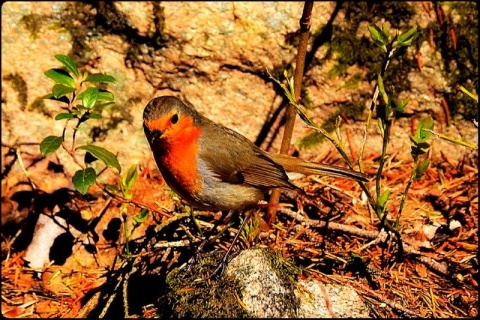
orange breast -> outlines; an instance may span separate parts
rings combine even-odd
[[[159,159],[156,159],[158,164],[172,176],[170,177],[165,177],[168,183],[175,189],[181,188],[183,190],[176,190],[180,192],[183,191],[194,195],[201,186],[201,179],[199,179],[198,174],[196,159],[198,152],[198,148],[196,144],[185,144],[178,147],[168,148],[167,152]],[[174,180],[168,182],[169,178]]]
[[[170,132],[166,133],[152,148],[154,152],[155,159],[168,185],[181,196],[188,199],[195,196],[202,185],[202,179],[198,176],[197,157],[199,148],[197,143],[201,132],[201,128],[194,125],[192,118],[183,118],[181,122],[174,128],[169,128]]]

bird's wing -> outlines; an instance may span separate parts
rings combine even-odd
[[[222,129],[208,132],[203,132],[201,147],[199,151],[199,155],[207,165],[210,171],[221,180],[229,183],[238,184],[248,184],[260,188],[284,187],[292,189],[296,187],[288,181],[288,177],[283,167],[275,162],[263,151],[257,147],[248,139],[232,130],[222,127],[213,127],[216,129]]]
[[[289,182],[288,176],[282,166],[276,163],[267,155],[263,153],[258,153],[256,156],[258,160],[244,168],[241,172],[245,179],[245,183],[256,186],[263,187],[284,187],[292,189],[296,187]]]

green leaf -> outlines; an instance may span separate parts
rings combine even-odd
[[[389,101],[388,96],[384,88],[383,77],[382,79],[381,75],[378,75],[378,86],[380,94],[381,94],[383,99],[386,105],[387,104],[388,106]]]
[[[418,158],[421,154],[422,155],[429,151],[430,145],[430,144],[424,141],[415,141],[417,138],[417,140],[420,138],[412,136],[410,138],[412,142],[411,147],[411,153],[412,157],[416,162]]]
[[[422,178],[425,174],[427,169],[428,169],[430,162],[430,160],[429,159],[425,159],[418,164],[415,169],[415,179],[417,180]]]
[[[388,103],[386,105],[386,115],[388,120],[390,120],[393,118],[394,114],[392,111],[392,107],[391,105],[394,100],[394,94],[393,87],[391,87],[387,94],[388,99]]]
[[[93,156],[102,161],[109,167],[112,167],[117,169],[120,174],[121,170],[121,167],[116,156],[114,154],[107,150],[101,147],[93,145],[85,145],[77,148],[78,149],[84,150],[90,152]]]
[[[385,25],[385,24],[382,23],[382,26],[381,31],[385,38],[385,39],[389,39],[390,38],[390,34],[389,31]]]
[[[391,193],[389,189],[388,189],[384,191],[378,199],[377,202],[378,206],[383,209],[384,208],[386,204],[389,199]]]
[[[386,53],[387,51],[386,42],[387,44],[388,38],[377,26],[369,26],[368,29],[371,35],[371,37],[375,44],[380,47],[382,51]]]
[[[55,84],[53,87],[52,91],[53,95],[56,99],[58,99],[70,93],[75,91],[75,88],[70,87],[62,84]]]
[[[93,87],[89,87],[78,95],[77,99],[79,99],[82,101],[82,105],[87,109],[91,109],[94,106],[98,99],[99,92],[97,88]]]
[[[52,154],[56,152],[56,151],[61,145],[64,139],[60,136],[55,136],[51,135],[53,136],[49,136],[44,139],[43,140],[40,145],[40,151],[42,155],[43,156],[47,156]]]
[[[291,77],[288,83],[289,83],[289,90],[290,88],[289,92],[291,93],[292,99],[295,103],[297,102],[295,96],[294,82],[294,78],[292,77]]]
[[[377,26],[373,25],[368,27],[368,31],[370,32],[371,37],[377,45],[384,45],[386,44],[386,40],[384,35],[381,29],[380,30]]]
[[[50,69],[44,72],[44,74],[48,77],[52,79],[60,84],[62,84],[68,87],[74,88],[76,87],[75,80],[65,71],[61,69]]]
[[[137,226],[139,224],[143,222],[147,219],[149,214],[149,210],[143,208],[137,215],[133,217],[133,221],[132,222],[133,226]]]
[[[138,176],[137,164],[134,164],[123,174],[122,179],[122,184],[127,192],[130,191],[132,187],[133,187],[137,180]]]
[[[97,113],[90,113],[85,116],[88,119],[94,119],[98,120],[102,118],[101,114]]]
[[[421,142],[416,145],[416,146],[420,153],[418,154],[423,154],[427,152],[428,152],[429,148],[430,148],[430,144],[426,142]]]
[[[404,110],[406,106],[409,102],[408,98],[407,98],[403,100],[397,103],[396,102],[395,108],[395,112],[398,113],[403,113]]]
[[[417,32],[417,26],[416,26],[407,31],[407,32],[400,35],[397,40],[398,46],[406,46],[410,45],[413,39]]]
[[[410,136],[410,139],[412,143],[412,146],[422,142],[422,139],[418,137],[415,134],[414,136]]]
[[[68,98],[64,96],[59,98],[55,98],[53,94],[51,93],[49,93],[42,97],[42,99],[47,99],[56,101],[66,103],[67,105],[71,103],[70,102]]]
[[[76,116],[72,113],[60,113],[55,116],[55,120],[72,119]]]
[[[86,194],[90,186],[91,186],[95,183],[96,177],[96,173],[94,169],[92,168],[87,168],[84,170],[78,170],[74,175],[72,179],[72,181],[76,189],[82,194]]]
[[[113,76],[102,74],[89,74],[85,80],[85,81],[90,82],[100,82],[111,83],[115,83],[116,81],[116,80]]]
[[[412,146],[415,146],[419,148],[425,149],[425,147],[428,151],[429,146],[430,146],[428,142],[426,142],[426,139],[424,139],[415,135],[416,136],[411,136],[410,139],[412,143]]]
[[[410,46],[412,42],[412,39],[411,39],[409,40],[408,40],[404,42],[397,42],[397,45],[395,46],[399,47],[403,47]]]
[[[55,54],[55,58],[61,62],[67,69],[69,71],[77,77],[79,76],[79,72],[75,63],[71,58],[65,55],[61,54],[57,54],[56,56]]]
[[[89,110],[82,105],[82,104],[76,104],[75,107],[76,110],[79,110],[80,114],[82,112],[80,111]]]
[[[416,135],[418,137],[424,140],[430,137],[431,135],[432,134],[428,131],[422,130],[425,129],[433,130],[434,126],[434,122],[431,116],[428,116],[420,122],[421,123],[417,126]]]
[[[110,92],[105,90],[99,90],[98,100],[103,101],[114,101],[114,97],[113,93]]]

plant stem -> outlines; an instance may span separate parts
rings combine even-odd
[[[340,146],[324,129],[320,128],[315,125],[307,125],[307,127],[309,127],[322,133],[334,146],[347,163],[348,167],[353,170],[353,166],[347,154],[346,153]],[[363,191],[366,194],[370,204],[374,210],[376,207],[376,203],[373,198],[373,197],[364,182],[360,181],[357,181]]]
[[[415,165],[412,169],[412,172],[406,187],[402,195],[402,196],[395,224],[395,228],[398,229],[400,217],[402,213],[404,205],[406,201],[406,197],[411,186],[414,180],[416,168],[416,166]]]
[[[296,102],[299,102],[306,55],[311,23],[311,17],[313,6],[313,1],[305,1],[302,16],[300,20],[300,30],[298,50],[296,60],[296,65],[294,77],[294,90]],[[291,104],[287,105],[286,122],[280,150],[280,153],[287,154],[289,150],[294,127],[296,114],[295,107]],[[276,218],[277,204],[279,203],[280,195],[280,189],[277,188],[272,190],[270,201],[270,205],[267,211],[266,219],[270,225]]]
[[[387,119],[388,117],[387,115],[385,121],[385,126],[383,136],[382,151],[380,159],[379,167],[377,172],[376,181],[376,190],[377,200],[381,195],[381,180],[383,169],[385,164],[385,160],[387,156],[387,147],[389,139],[390,130],[391,124],[391,120]]]
[[[364,150],[367,138],[367,130],[373,113],[374,107],[375,109],[377,98],[378,100],[379,90],[378,83],[376,83],[372,100],[369,107],[367,120],[365,124],[364,134],[359,154],[358,163],[360,172],[363,172],[363,162]],[[384,79],[384,75],[387,69],[391,59],[393,55],[397,48],[391,48],[391,46],[388,46],[389,49],[386,54],[386,58],[383,63],[380,76]]]

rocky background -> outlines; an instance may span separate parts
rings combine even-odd
[[[88,4],[80,2],[7,2],[2,7],[2,143],[12,144],[16,141],[35,142],[50,134],[59,134],[63,123],[51,120],[60,107],[53,102],[41,99],[54,85],[42,72],[60,65],[53,55],[61,53],[71,56],[84,70],[111,74],[119,81],[112,87],[117,105],[105,111],[106,120],[97,127],[84,129],[89,139],[105,145],[114,152],[118,152],[122,165],[145,161],[150,155],[142,130],[141,119],[144,106],[153,97],[165,94],[174,94],[189,102],[210,118],[238,131],[265,148],[277,150],[281,119],[282,91],[268,77],[267,70],[280,81],[284,70],[292,71],[295,59],[298,23],[303,7],[301,2],[268,2],[264,3],[222,2],[185,2],[143,3],[123,2]],[[454,88],[461,84],[472,92],[476,92],[478,63],[477,5],[471,2],[440,5],[436,8],[425,3],[387,2],[380,4],[319,2],[314,6],[303,102],[310,110],[309,114],[316,123],[330,129],[337,114],[343,115],[350,123],[342,128],[350,134],[355,150],[366,119],[365,107],[369,104],[377,73],[381,65],[381,54],[369,38],[367,27],[372,24],[382,24],[404,31],[417,24],[421,33],[402,61],[394,61],[387,72],[387,81],[394,85],[399,98],[410,98],[406,114],[394,127],[391,148],[408,158],[410,128],[429,113],[435,118],[436,131],[477,145],[477,130],[472,121],[478,116],[477,104]],[[319,143],[298,119],[293,142],[299,147],[314,147],[301,152],[317,155],[330,146],[327,142]],[[432,147],[435,155],[441,151],[458,160],[468,151],[437,139]],[[379,154],[380,148],[377,125],[370,125],[366,154]]]

